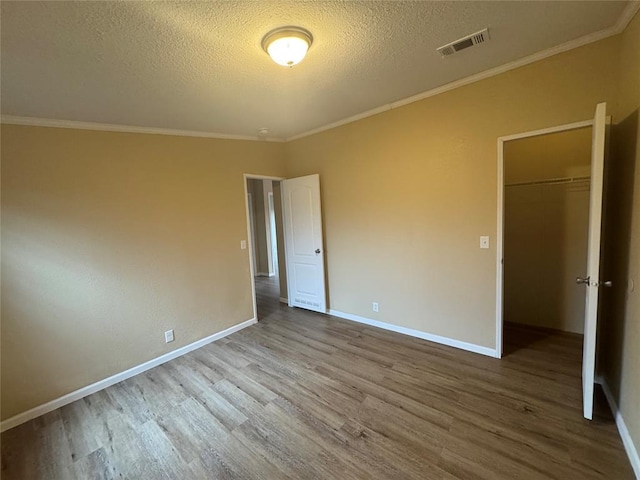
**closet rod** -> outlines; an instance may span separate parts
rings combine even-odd
[[[525,182],[514,183],[510,184],[506,184],[505,187],[521,186],[538,185],[562,184],[567,183],[581,182],[590,181],[590,176],[582,176],[580,177],[569,177],[557,178]]]

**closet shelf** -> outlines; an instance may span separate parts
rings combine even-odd
[[[568,177],[556,178],[541,180],[514,183],[510,184],[506,184],[505,187],[525,186],[532,185],[541,185],[564,184],[582,182],[586,182],[590,181],[590,176],[583,176],[579,177]]]

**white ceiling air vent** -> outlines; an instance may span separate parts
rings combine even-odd
[[[462,50],[484,42],[490,39],[488,30],[486,27],[485,29],[462,38],[438,48],[436,49],[442,57],[446,57]]]

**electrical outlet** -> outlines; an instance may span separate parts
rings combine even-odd
[[[373,302],[372,307],[373,311],[375,312],[379,312],[379,306],[378,302]]]
[[[172,329],[165,332],[165,342],[168,343],[174,341],[174,330]]]

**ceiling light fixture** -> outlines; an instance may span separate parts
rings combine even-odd
[[[282,27],[268,33],[262,40],[262,48],[267,52],[274,62],[280,65],[291,67],[297,64],[303,60],[313,40],[311,33],[304,29],[299,27]]]

